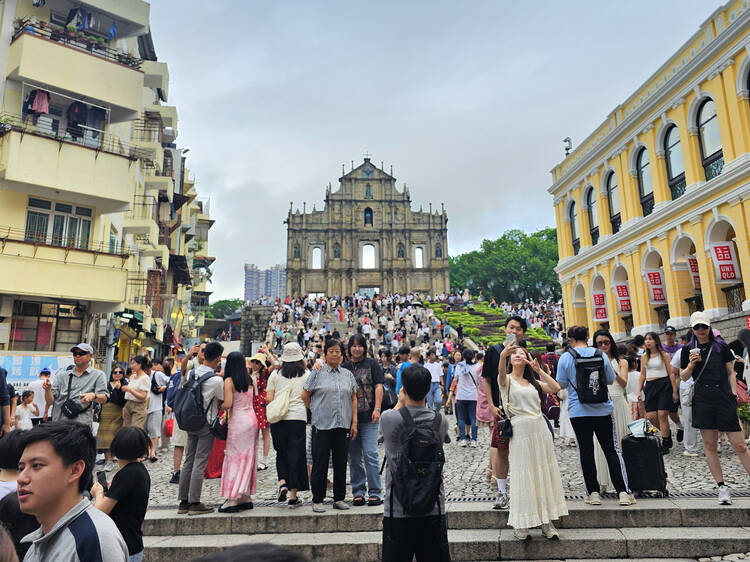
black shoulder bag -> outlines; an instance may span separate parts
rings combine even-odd
[[[85,408],[71,398],[72,379],[75,374],[71,371],[69,374],[69,382],[67,392],[67,398],[61,407],[61,411],[68,419],[73,419],[91,407],[93,403],[89,403]]]
[[[503,393],[499,392],[500,402],[501,400],[501,406],[505,414],[505,418],[497,422],[497,433],[499,438],[510,439],[513,435],[513,430],[509,412],[504,409],[502,403],[502,394]],[[508,378],[508,405],[510,402],[510,392],[511,382]],[[506,379],[509,377],[506,375]]]

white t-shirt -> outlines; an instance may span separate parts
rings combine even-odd
[[[268,380],[266,391],[274,391],[274,399],[291,384],[293,384],[289,399],[289,407],[287,413],[282,419],[284,421],[307,421],[307,412],[306,407],[301,397],[301,393],[310,374],[309,369],[300,377],[289,379],[281,375],[279,371],[272,372]]]
[[[639,398],[638,399],[637,393],[640,375],[640,371],[634,370],[628,372],[627,385],[626,383],[627,402],[638,402]],[[643,392],[642,390],[640,399],[643,400],[644,398]]]
[[[16,407],[16,412],[15,412],[17,427],[20,430],[25,430],[32,429],[33,425],[32,421],[33,409],[33,403],[28,405],[21,404]]]
[[[158,411],[161,411],[164,393],[156,394],[149,390],[150,399],[147,413]],[[158,371],[153,371],[150,377],[155,377],[158,386],[167,386],[169,379],[165,373]]]
[[[37,406],[39,410],[39,415],[37,416],[32,414],[32,419],[36,418],[40,418],[44,415],[44,411],[46,406],[45,393],[42,385],[44,381],[43,379],[37,379],[30,383],[27,390],[34,391],[34,396],[33,401]]]
[[[137,378],[134,377],[129,380],[126,386],[130,389],[141,391],[148,391],[145,400],[148,400],[148,396],[150,393],[150,377],[145,374]],[[130,392],[126,390],[125,395],[125,400],[131,400],[137,402],[143,402]]]
[[[477,401],[477,390],[479,382],[479,374],[480,364],[467,365],[465,361],[461,361],[456,369],[456,375],[458,379],[456,395],[457,400]]]
[[[430,372],[431,376],[431,382],[440,382],[441,377],[443,373],[442,365],[437,362],[428,362],[424,364],[426,369]]]
[[[12,481],[10,482],[0,482],[0,499],[11,493],[15,493],[17,490],[17,481]]]
[[[682,348],[675,353],[670,362],[671,365],[676,371],[679,374],[681,367],[681,358]],[[687,381],[680,379],[680,389],[689,389],[694,383],[693,377],[690,377]]]

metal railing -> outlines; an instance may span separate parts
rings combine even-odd
[[[135,196],[132,206],[126,213],[126,218],[131,219],[150,219],[155,222],[159,222],[159,205],[156,199],[152,196]]]
[[[729,314],[742,311],[742,304],[745,300],[745,292],[743,284],[738,284],[730,287],[721,288],[725,295]]]
[[[108,46],[106,39],[100,36],[96,36],[85,31],[73,31],[45,21],[32,22],[32,19],[25,18],[15,22],[13,41],[22,35],[29,35],[62,44],[118,64],[137,70],[141,67],[143,60],[129,53],[113,49]]]
[[[53,247],[68,250],[76,250],[125,257],[135,253],[135,249],[103,241],[72,239],[65,236],[59,236],[37,231],[20,229],[0,225],[0,248],[4,249],[7,242],[13,242],[29,244],[36,246]]]
[[[133,122],[131,138],[132,141],[151,142],[161,144],[163,137],[162,127],[149,121],[145,121],[144,119],[139,119]]]
[[[6,113],[1,113],[0,118],[0,138],[11,131],[43,137],[57,142],[77,145],[94,150],[125,157],[131,160],[135,160],[149,157],[148,152],[131,145],[123,141],[118,137],[92,129],[82,125],[78,127],[70,126],[63,130],[56,130],[34,124],[32,115],[27,115],[25,119],[21,115]],[[76,135],[80,131],[80,136]]]
[[[136,274],[128,277],[126,281],[126,303],[133,305],[146,305],[150,306],[153,316],[159,317],[163,315],[166,305],[174,296],[165,293],[166,285],[162,278],[156,278],[150,275]]]

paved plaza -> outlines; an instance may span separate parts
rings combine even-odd
[[[489,500],[496,492],[496,485],[487,481],[486,472],[488,461],[489,428],[480,426],[478,439],[480,444],[479,448],[459,447],[455,441],[445,446],[446,462],[444,473],[445,487],[448,499],[468,498]],[[665,455],[665,464],[668,475],[668,486],[671,493],[716,492],[715,483],[711,477],[703,454],[696,458],[682,456],[683,446],[676,442],[671,454]],[[169,484],[172,464],[172,450],[168,453],[162,452],[157,463],[145,463],[153,479],[149,507],[177,507],[177,484]],[[562,440],[556,438],[556,451],[566,495],[570,497],[582,496],[585,490],[579,465],[576,447],[563,445]],[[750,491],[750,482],[736,455],[726,444],[720,454],[725,481],[734,492]],[[276,478],[274,451],[271,447],[267,470],[258,472],[257,492],[254,496],[257,503],[265,505],[275,500],[278,484]],[[205,480],[201,499],[208,504],[217,504],[222,502],[219,491],[220,479]],[[311,501],[310,491],[299,494],[303,501]],[[455,425],[455,417],[449,416],[451,426]],[[347,500],[351,499],[351,490],[348,486]],[[259,451],[262,451],[262,442],[259,438]],[[380,458],[382,463],[383,452],[381,447]],[[510,486],[512,489],[512,475],[510,475]]]

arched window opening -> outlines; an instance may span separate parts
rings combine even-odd
[[[369,244],[363,246],[362,251],[362,269],[374,269],[376,266],[376,250],[374,246]]]
[[[368,207],[368,208],[365,209],[364,214],[364,222],[365,226],[369,225],[372,226],[373,224],[373,213],[372,209]]]
[[[621,224],[620,203],[617,188],[617,178],[615,173],[611,172],[607,179],[607,194],[609,206],[610,223],[611,223],[613,234],[619,232]]]
[[[322,250],[319,246],[312,249],[312,269],[322,269]]]
[[[398,244],[397,249],[397,258],[405,258],[405,250],[403,244]]]
[[[442,248],[440,244],[439,244],[437,245],[436,246],[435,253],[435,257],[438,258],[442,258],[443,256]]]
[[[637,159],[637,171],[638,185],[643,217],[650,215],[653,210],[654,205],[653,184],[648,153],[646,149],[642,148],[639,153]]]
[[[298,244],[295,244],[293,250],[293,256],[295,259],[299,259],[300,257],[300,248]]]
[[[574,255],[578,255],[580,248],[580,241],[578,231],[577,216],[576,203],[574,202],[570,204],[569,213],[569,217],[571,236]]]
[[[679,133],[678,126],[672,125],[665,136],[665,155],[668,183],[673,201],[683,195],[686,189],[685,168]]]
[[[587,197],[586,201],[590,234],[592,241],[592,245],[597,245],[599,238],[599,229],[597,211],[597,205],[595,192],[593,187],[587,191]]]
[[[415,267],[416,269],[420,269],[424,267],[423,257],[423,250],[421,247],[417,247],[416,249],[415,247]]]
[[[720,174],[723,168],[724,163],[723,154],[715,103],[712,99],[708,98],[702,102],[698,112],[698,117],[699,141],[703,166],[707,182]]]
[[[341,257],[341,247],[337,242],[334,246],[333,253],[333,257],[337,259]]]

